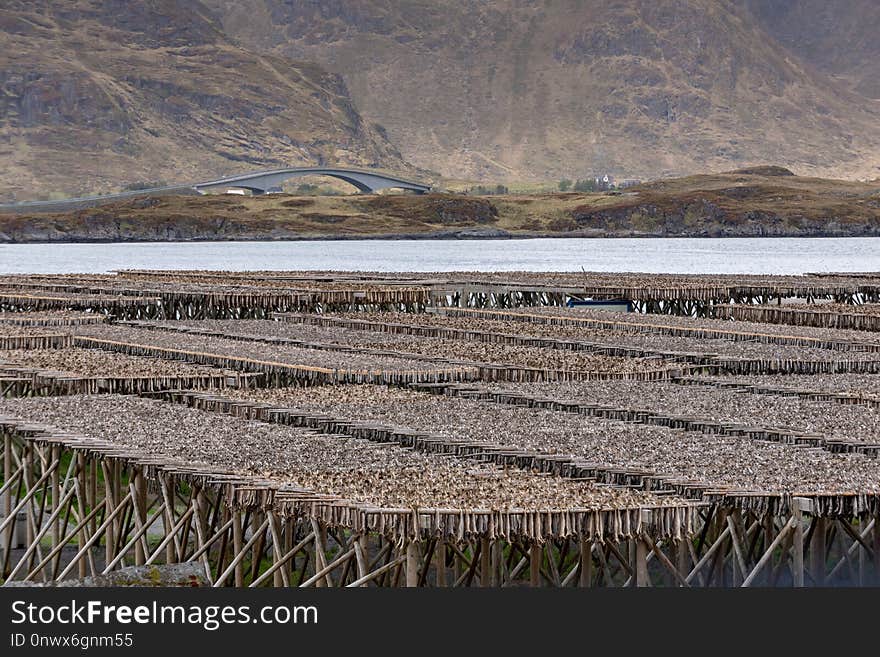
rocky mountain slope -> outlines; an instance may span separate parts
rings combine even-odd
[[[880,105],[872,101],[880,59],[875,54],[880,21],[875,0],[848,0],[821,3],[816,0],[552,0],[537,3],[517,0],[384,0],[296,2],[289,0],[205,0],[227,32],[254,49],[322,62],[345,79],[365,117],[380,122],[408,160],[453,178],[508,179],[555,179],[608,171],[619,176],[649,177],[737,167],[760,162],[781,162],[803,174],[872,178],[880,176]]]
[[[7,201],[107,192],[131,183],[193,181],[260,167],[285,164],[342,163],[406,171],[407,165],[379,128],[363,120],[351,100],[342,78],[312,63],[295,62],[283,56],[255,53],[231,42],[216,19],[198,2],[187,0],[64,0],[5,0],[0,5],[0,171],[0,200]]]
[[[748,0],[748,6],[764,28],[784,46],[821,71],[831,75],[857,93],[873,100],[880,101],[880,40],[877,35],[880,30],[880,3],[874,0],[755,0]]]

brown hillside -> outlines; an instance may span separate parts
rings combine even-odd
[[[322,62],[344,76],[363,115],[381,123],[408,160],[453,178],[552,180],[601,172],[644,178],[737,168],[764,161],[776,161],[804,175],[875,178],[880,164],[880,108],[779,43],[744,2],[729,0],[550,0],[538,3],[509,0],[384,0],[300,2],[281,0],[206,0],[228,32],[254,48]],[[846,0],[850,22],[872,36],[879,30],[874,12],[857,12],[858,0]],[[867,70],[880,71],[877,56],[863,61]],[[840,33],[836,49],[846,49],[847,31]],[[838,3],[826,3],[826,13],[838,12]]]
[[[326,238],[407,237],[624,236],[843,236],[880,235],[880,179],[870,184],[780,175],[780,168],[768,168],[761,174],[737,172],[666,180],[637,187],[623,193],[593,194],[567,193],[478,197],[453,194],[405,195],[363,195],[298,197],[271,195],[254,197],[216,196],[174,196],[134,199],[61,215],[0,215],[0,242],[54,241],[209,240],[266,240]]]
[[[340,162],[407,170],[399,154],[380,131],[363,120],[352,103],[342,79],[313,64],[297,63],[279,56],[255,54],[232,43],[201,3],[181,0],[130,2],[123,0],[7,0],[0,4],[0,183],[0,200],[20,200],[112,191],[132,182],[188,182],[265,166]]]
[[[874,0],[748,0],[749,7],[766,29],[784,46],[820,70],[830,74],[858,93],[870,99],[880,100],[880,38],[880,3]]]

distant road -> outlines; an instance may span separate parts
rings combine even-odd
[[[67,212],[96,206],[111,201],[141,196],[188,195],[199,195],[193,186],[170,186],[127,191],[108,195],[72,198],[50,201],[33,201],[10,204],[0,204],[0,212]]]
[[[107,195],[73,198],[50,201],[34,201],[0,205],[0,212],[67,212],[96,206],[108,202],[142,196],[197,195],[210,191],[218,191],[232,187],[250,190],[254,193],[261,194],[291,178],[315,175],[325,175],[346,181],[356,187],[359,191],[369,193],[388,188],[399,188],[418,193],[430,191],[431,185],[405,179],[378,171],[337,167],[292,167],[234,175],[188,185],[175,185],[126,191]]]

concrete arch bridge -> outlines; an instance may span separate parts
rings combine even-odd
[[[430,191],[431,187],[425,184],[374,171],[335,167],[293,167],[287,168],[236,175],[196,184],[192,187],[200,193],[204,193],[232,188],[249,190],[256,194],[261,194],[293,178],[317,175],[333,177],[344,181],[352,185],[362,192],[370,193],[389,188],[396,188],[410,191],[420,194]]]
[[[72,198],[48,201],[29,201],[16,203],[0,204],[0,212],[63,212],[98,206],[103,203],[140,196],[191,195],[234,188],[249,190],[256,194],[261,194],[291,178],[313,175],[326,175],[346,181],[362,192],[369,193],[390,188],[397,188],[422,194],[432,190],[430,185],[375,171],[335,167],[292,167],[287,168],[241,174],[193,184],[179,183],[161,187],[141,188],[107,195]]]

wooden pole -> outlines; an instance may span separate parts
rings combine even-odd
[[[810,571],[814,586],[824,586],[826,579],[826,547],[827,519],[822,517],[816,517],[814,521],[815,523],[810,543]]]
[[[102,501],[83,518],[80,515],[80,520],[70,533],[62,538],[58,546],[54,548],[47,556],[43,558],[37,566],[33,568],[24,579],[27,580],[31,578],[35,575],[45,566],[58,556],[61,552],[64,545],[73,540],[74,536],[77,536],[77,541],[81,535],[82,528],[105,507],[105,502]],[[74,491],[79,499],[79,490]],[[69,513],[71,508],[69,505],[68,511]]]
[[[489,538],[483,537],[479,540],[481,541],[480,564],[480,587],[487,587],[491,586],[491,542]]]
[[[405,561],[406,557],[398,557],[374,571],[359,579],[347,585],[347,587],[360,587],[366,585],[371,581],[383,575],[389,571],[397,567],[403,562]]]
[[[502,580],[501,568],[502,566],[502,546],[501,541],[496,538],[496,539],[492,541],[491,549],[490,572],[490,578],[489,582],[491,587],[496,588],[501,586]]]
[[[278,559],[272,564],[268,570],[250,584],[250,588],[254,588],[260,585],[271,576],[274,576],[276,569],[280,569],[286,571],[291,569],[288,564],[293,563],[295,555],[314,541],[314,532],[310,532],[307,536],[294,546],[290,547],[286,547],[286,551],[283,556]],[[305,565],[309,559],[305,559],[302,572],[301,571],[298,586],[305,582],[304,577]],[[288,582],[291,574],[287,573]],[[357,550],[357,546],[355,546],[355,551]],[[290,544],[286,543],[286,546]]]
[[[81,452],[77,452],[77,461],[79,485],[77,491],[77,503],[81,525],[77,546],[81,550],[86,543],[87,539],[87,526],[81,521],[86,515],[86,508],[84,492],[87,486],[87,476],[85,455]],[[85,560],[79,560],[78,567],[78,574],[81,579],[86,577],[87,573],[87,564]]]
[[[24,471],[26,488],[31,489],[36,487],[32,482],[34,475],[34,451],[35,447],[29,442],[25,451],[25,469]],[[31,545],[34,541],[35,534],[32,519],[32,510],[34,505],[31,502],[25,508],[29,520],[26,524],[25,533],[25,545]],[[13,528],[18,524],[13,522]]]
[[[722,545],[726,539],[730,532],[730,528],[726,528],[712,544],[700,559],[695,564],[693,568],[684,580],[689,584],[697,576],[705,565]]]
[[[104,477],[104,496],[110,506],[115,508],[116,504],[112,487],[112,477],[111,475],[112,465],[108,466],[107,460],[101,460],[101,466]],[[104,563],[107,564],[111,563],[114,557],[114,552],[116,544],[115,527],[116,523],[114,518],[114,522],[109,523],[105,531],[105,558]]]
[[[14,517],[20,511],[26,507],[37,494],[39,487],[45,483],[51,476],[51,472],[46,472],[32,485],[22,492],[23,496],[9,512],[0,525],[0,530],[4,529],[15,522]],[[53,463],[50,469],[58,466],[58,463]],[[22,468],[22,475],[24,475],[24,471]]]
[[[122,511],[129,502],[130,495],[124,498],[118,506],[109,513],[102,524],[83,545],[78,546],[78,551],[66,568],[59,574],[58,579],[63,579],[70,571],[76,563],[82,564],[84,563],[92,545],[100,538],[100,534],[103,530],[105,525],[111,523],[116,516]],[[102,507],[107,507],[106,500],[95,505],[83,524],[87,524],[97,517],[95,511]]]
[[[323,570],[327,565],[326,556],[327,546],[327,529],[325,525],[320,525],[317,521],[313,519],[312,524],[313,531],[315,535],[315,566],[316,572]],[[333,587],[333,580],[330,571],[325,571],[325,576],[317,581],[315,587]]]
[[[98,466],[96,457],[92,457],[90,460],[89,475],[89,489],[87,493],[88,503],[90,507],[96,506],[98,494]],[[97,519],[93,519],[90,530],[93,534],[96,530],[97,524]]]
[[[716,554],[709,571],[710,585],[713,580],[716,586],[725,587],[725,571],[724,567],[725,559],[725,542],[722,542],[722,547]],[[723,526],[726,530],[728,537],[732,538],[732,534],[726,520],[728,514],[727,510],[723,508],[719,508],[713,519],[714,529],[715,533],[720,532]]]
[[[148,530],[150,526],[158,520],[159,516],[155,514],[152,519],[137,529],[125,545],[121,546],[117,551],[112,561],[107,564],[101,574],[106,574],[112,570],[123,558],[134,545],[137,542],[141,540]],[[171,531],[167,527],[166,532]]]
[[[275,567],[284,560],[284,555],[287,550],[282,536],[281,527],[276,514],[274,510],[268,510],[267,515],[270,521],[270,531],[272,538],[272,567]],[[277,588],[290,586],[286,568],[282,566],[276,569],[273,575],[273,586]]]
[[[351,548],[337,557],[322,569],[315,573],[313,577],[299,585],[301,587],[308,587],[317,582],[322,580],[329,575],[329,573],[340,566],[344,563],[348,563],[353,556],[355,556],[356,552],[355,548]],[[340,581],[344,578],[340,577]]]
[[[792,501],[793,518],[795,523],[793,529],[792,562],[792,568],[793,586],[798,587],[804,587],[804,540],[802,498],[794,498]]]
[[[252,548],[251,565],[251,573],[250,580],[253,581],[259,576],[259,568],[265,548],[265,534],[261,531],[257,536],[257,540]],[[261,515],[261,511],[254,511],[251,517],[251,529],[252,535],[257,535],[257,529],[260,523]],[[266,521],[263,526],[268,523],[268,515]]]
[[[62,506],[71,500],[75,492],[72,487],[64,497],[63,501],[59,501],[59,506],[53,512],[49,519],[47,524],[43,526],[37,534],[34,541],[28,547],[25,553],[16,565],[8,575],[11,580],[15,576],[28,560],[35,551],[39,544],[39,542],[48,529],[50,525],[54,526],[54,521],[62,512]]]
[[[447,552],[446,543],[442,538],[438,538],[435,548],[435,581],[437,587],[447,587],[447,570],[446,566]]]
[[[195,522],[197,535],[198,547],[200,549],[206,545],[208,532],[207,511],[210,508],[204,491],[200,488],[197,495],[196,500],[191,500],[191,506],[196,517]],[[203,553],[201,558],[207,581],[212,581],[211,568],[207,551]],[[168,548],[173,548],[169,551],[173,558],[175,552],[173,544],[170,541],[166,549],[166,559],[168,558],[169,552]],[[277,551],[278,547],[276,543],[274,553],[277,557]]]
[[[294,537],[295,525],[293,520],[289,518],[284,518],[283,529],[284,551],[285,555],[289,554],[294,544]],[[286,574],[287,586],[292,586],[292,577],[296,569],[296,552],[291,554],[290,558],[285,560],[283,567]]]
[[[740,582],[744,580],[749,571],[745,559],[745,554],[742,547],[739,534],[741,524],[736,523],[740,518],[737,510],[731,514],[727,515],[726,520],[730,533],[731,545],[734,558],[732,570],[733,575],[732,582],[733,586],[738,586]]]
[[[49,524],[44,524],[46,509],[50,501],[52,488],[51,487],[52,475],[57,472],[59,464],[53,461],[54,465],[49,468],[50,458],[49,450],[41,446],[38,450],[40,465],[40,471],[43,476],[49,474],[49,479],[42,487],[42,498],[36,511],[31,511],[27,522],[32,523],[31,531],[37,535],[33,539],[36,549],[36,558],[42,559],[43,553],[41,539],[48,529]],[[42,576],[43,582],[48,582],[50,576],[43,572]],[[30,557],[30,565],[33,565],[34,557]]]
[[[795,522],[793,517],[784,525],[777,536],[767,545],[763,555],[744,581],[741,587],[749,587],[763,568],[772,561],[773,552],[785,539],[789,532],[793,531]]]
[[[197,508],[194,502],[178,519],[176,524],[170,530],[166,529],[166,533],[159,545],[152,554],[148,554],[144,565],[149,565],[153,563],[168,544],[172,543],[177,533],[191,522],[191,518],[196,514]],[[149,523],[144,523],[138,530],[141,529]],[[210,573],[206,574],[210,581]],[[154,514],[153,519],[157,518]]]
[[[111,466],[112,476],[112,485],[113,497],[114,503],[122,498],[122,487],[121,483],[122,475],[122,463],[118,460],[114,459]],[[117,542],[121,544],[123,528],[123,518],[120,517],[113,521],[113,533],[116,538]]]
[[[592,542],[581,536],[580,545],[580,564],[579,587],[592,587],[593,568],[592,553]]]
[[[530,581],[530,587],[536,587],[540,586],[540,571],[542,559],[542,547],[536,543],[532,543],[529,548]]]
[[[672,584],[679,585],[685,587],[689,586],[684,577],[683,570],[676,566],[663,552],[657,544],[656,544],[648,537],[646,540],[653,554],[657,559],[669,572],[672,578]]]
[[[863,548],[859,550],[860,544],[857,542],[853,542],[858,552],[858,584],[860,587],[867,586],[870,579],[868,575],[869,567],[869,553]],[[849,521],[845,519],[840,519],[838,522],[845,523]],[[859,532],[861,532],[861,524],[859,527]],[[846,547],[844,551],[848,551]],[[862,522],[865,522],[863,518]]]
[[[770,545],[775,543],[775,522],[772,513],[768,511],[764,516],[763,521],[763,543],[762,547],[766,553],[766,551]],[[771,584],[772,580],[773,569],[768,567],[764,584],[769,585]]]
[[[12,438],[7,432],[4,436],[4,485],[8,485],[12,477]],[[11,534],[14,528],[10,526],[0,535],[0,539],[3,548],[2,561],[3,566],[1,575],[5,578],[7,574],[5,565],[9,562],[7,551],[11,543]],[[12,491],[9,490],[3,494],[2,504],[4,520],[10,516],[12,507]]]
[[[177,502],[175,494],[175,488],[172,476],[166,476],[159,487],[164,501],[163,510],[163,521],[166,534],[177,524],[175,517],[175,506]],[[174,563],[178,561],[183,561],[185,557],[184,553],[185,547],[184,543],[187,535],[184,530],[182,540],[175,531],[173,539],[166,544],[166,563]],[[146,543],[143,550],[147,551]],[[218,567],[222,568],[222,564]],[[185,529],[188,529],[188,524]]]
[[[874,573],[874,581],[875,585],[880,585],[880,515],[874,517],[873,537]]]
[[[239,587],[243,586],[243,562],[247,552],[257,541],[268,525],[268,519],[260,527],[258,531],[245,543],[241,545],[235,550],[235,554],[231,563],[224,572],[220,574],[214,582],[213,586],[218,587],[222,586],[232,571],[235,571],[235,586]],[[236,534],[235,528],[238,527],[238,540],[242,541],[242,524],[240,510],[233,509],[233,534]],[[238,522],[234,522],[237,516]]]
[[[407,543],[406,550],[406,562],[405,566],[406,574],[406,587],[417,587],[419,579],[419,544],[415,541],[411,540]]]
[[[60,470],[57,467],[52,474],[52,511],[54,515],[54,519],[51,524],[51,544],[53,548],[57,546],[60,539],[60,515],[56,513],[60,510],[61,498]],[[60,462],[61,456],[61,448],[57,445],[53,445],[51,451],[52,456],[51,458],[53,462]]]
[[[358,537],[354,544],[357,567],[357,580],[363,579],[368,573],[369,568],[368,543],[368,534],[365,532]],[[361,586],[367,587],[368,583],[366,582]]]
[[[232,509],[233,531],[234,575],[234,585],[242,588],[244,580],[244,572],[242,563],[243,557],[243,546],[244,548],[242,521],[241,514],[239,509]],[[216,584],[222,584],[222,580],[218,579]]]
[[[136,524],[141,525],[146,524],[146,485],[142,470],[139,468],[134,468],[134,491],[135,495],[133,508],[136,515],[137,520]],[[135,565],[139,566],[144,565],[146,554],[143,543],[140,541],[135,544]]]
[[[675,550],[676,552],[676,562],[675,566],[677,571],[683,576],[689,572],[689,552],[688,547],[692,545],[688,536],[683,536],[676,544]]]
[[[635,560],[634,569],[635,573],[634,580],[634,586],[639,587],[647,587],[651,585],[649,580],[647,558],[650,548],[644,539],[640,538],[635,540],[635,547],[634,552]]]
[[[463,567],[463,560],[459,550],[452,546],[451,545],[453,552],[453,574],[452,580],[454,583],[459,581],[462,576],[464,568]]]
[[[163,521],[167,533],[175,524],[175,493],[173,479],[169,476],[164,478],[161,483],[163,495],[165,502]],[[175,563],[181,555],[182,550],[175,537],[175,541],[169,542],[166,548],[166,554],[165,558],[167,564]]]

